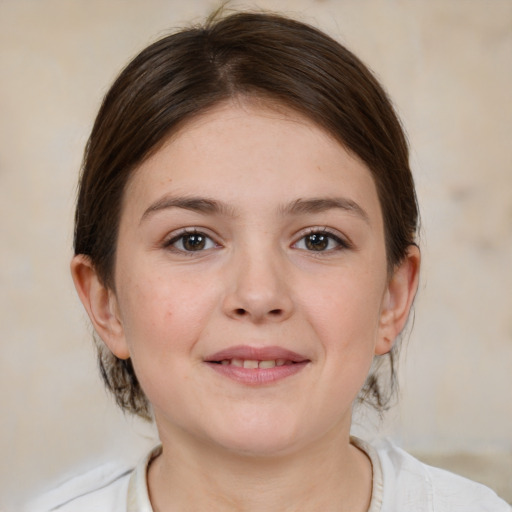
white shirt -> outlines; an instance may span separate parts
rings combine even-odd
[[[381,441],[373,445],[352,437],[352,443],[364,451],[371,459],[373,470],[373,483],[371,504],[367,512],[511,512],[512,508],[487,487],[443,470],[425,465],[407,453],[388,441]],[[149,498],[146,477],[148,464],[160,451],[162,447],[158,447],[153,450],[133,469],[111,464],[104,465],[69,481],[35,501],[26,508],[26,512],[153,512]]]

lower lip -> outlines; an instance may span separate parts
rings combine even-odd
[[[271,368],[258,368],[253,369],[207,362],[206,364],[211,368],[222,375],[242,384],[254,386],[269,384],[287,378],[300,372],[308,365],[309,361],[305,361],[288,365],[278,366]]]

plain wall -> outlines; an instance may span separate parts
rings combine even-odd
[[[321,27],[357,53],[374,70],[392,96],[409,135],[422,215],[421,243],[423,267],[413,326],[402,357],[400,403],[389,414],[383,429],[407,449],[424,454],[465,454],[499,461],[512,472],[512,114],[512,2],[507,0],[317,0],[262,0],[248,5],[275,9]],[[77,176],[84,145],[102,97],[121,67],[144,46],[178,26],[204,18],[219,2],[204,0],[0,0],[0,320],[1,347],[0,388],[2,410],[0,426],[0,510],[13,510],[16,501],[75,471],[115,457],[136,458],[154,442],[151,429],[119,413],[99,382],[90,330],[68,274],[72,240],[72,219]]]

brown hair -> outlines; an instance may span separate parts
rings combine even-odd
[[[132,60],[115,81],[103,101],[86,148],[76,209],[74,245],[75,254],[87,254],[105,286],[116,289],[113,280],[116,246],[123,193],[133,170],[163,143],[169,135],[186,121],[219,103],[235,96],[250,96],[266,98],[299,112],[333,135],[369,167],[376,185],[384,219],[388,267],[391,271],[405,257],[408,247],[414,243],[418,219],[418,212],[413,180],[409,166],[407,143],[399,121],[385,92],[365,65],[347,49],[322,32],[308,25],[279,15],[264,13],[237,13],[224,17],[214,16],[201,26],[183,30],[153,43]],[[131,361],[117,358],[97,339],[101,374],[120,407],[144,417],[149,418],[149,404],[137,380]],[[395,346],[391,353],[378,359],[377,366],[387,358],[390,365],[390,386],[380,386],[376,371],[370,374],[359,397],[383,410],[390,396],[395,382]]]

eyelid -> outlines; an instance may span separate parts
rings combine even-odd
[[[195,251],[186,251],[172,246],[184,236],[189,235],[201,235],[212,241],[215,246],[214,248],[220,248],[222,245],[218,241],[216,236],[212,235],[210,230],[202,227],[186,227],[174,231],[168,234],[162,242],[162,247],[164,248],[181,254],[190,255],[197,253],[205,252],[212,248]]]
[[[354,247],[350,239],[345,235],[336,230],[334,230],[325,226],[318,226],[316,227],[309,227],[301,231],[296,235],[295,240],[292,245],[292,247],[297,245],[299,241],[308,236],[314,234],[320,234],[328,236],[340,245],[337,248],[325,251],[318,251],[317,254],[326,253],[332,252],[333,250],[346,249],[350,249]]]

